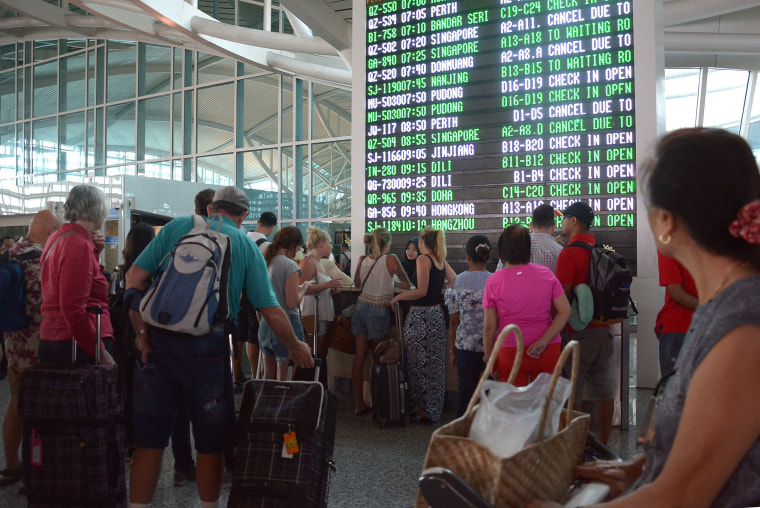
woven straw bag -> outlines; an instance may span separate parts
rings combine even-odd
[[[523,352],[522,333],[516,325],[508,325],[499,335],[484,373],[464,415],[435,431],[431,437],[423,468],[442,467],[452,470],[495,508],[521,508],[533,499],[547,500],[559,502],[565,497],[573,480],[573,468],[581,462],[590,421],[589,415],[572,411],[579,361],[579,345],[575,340],[566,345],[555,367],[549,392],[543,409],[537,443],[530,445],[511,457],[501,458],[479,443],[468,437],[482,385],[492,371],[505,337],[512,331],[517,338],[518,349],[508,382],[512,383],[517,376]],[[543,435],[550,401],[563,366],[572,352],[572,386],[567,408],[563,411],[558,433],[545,440]],[[418,491],[415,507],[420,508],[429,506]],[[567,423],[568,414],[573,418]]]

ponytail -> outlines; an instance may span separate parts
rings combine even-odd
[[[269,266],[271,262],[275,255],[275,245],[274,241],[267,245],[267,246],[264,253],[264,258],[267,266]]]
[[[277,251],[281,249],[289,250],[304,244],[302,231],[294,226],[286,226],[277,231],[272,242],[267,247],[263,256],[268,267]]]
[[[384,248],[391,243],[392,238],[390,233],[384,228],[375,228],[371,234],[364,235],[364,242],[368,247],[368,252],[369,256],[376,258],[380,256]]]
[[[445,261],[447,252],[445,242],[445,233],[441,230],[437,230],[430,227],[425,227],[420,233],[420,237],[423,241],[426,247],[435,254],[435,255],[441,262]]]

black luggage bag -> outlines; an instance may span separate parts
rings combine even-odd
[[[315,358],[315,381],[294,381],[252,380],[246,383],[238,420],[238,439],[232,487],[227,507],[244,508],[312,507],[323,508],[327,506],[330,474],[334,467],[332,460],[337,416],[337,399],[318,382],[321,361]],[[296,444],[298,452],[290,453],[285,444]]]
[[[411,416],[408,391],[409,389],[407,373],[403,353],[403,338],[401,316],[401,311],[398,307],[395,312],[396,324],[401,345],[401,358],[399,362],[391,363],[374,363],[372,367],[372,377],[371,381],[372,391],[373,418],[382,429],[392,424],[409,425]]]
[[[25,372],[20,391],[19,412],[24,420],[22,456],[29,507],[55,506],[60,507],[127,507],[124,454],[125,436],[123,421],[124,397],[119,387],[117,365],[100,366],[100,323],[102,308],[88,306],[88,311],[98,313],[97,326],[98,341],[95,366],[78,364],[35,367]],[[76,342],[73,341],[72,357],[75,361]]]

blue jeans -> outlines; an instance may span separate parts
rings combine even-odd
[[[235,442],[235,405],[229,354],[229,345],[220,328],[205,336],[199,337],[168,333],[152,328],[150,334],[152,351],[148,357],[148,363],[143,365],[140,358],[136,360],[134,387],[134,408],[135,442],[138,448],[161,449],[166,447],[174,428],[178,412],[182,408],[192,424],[196,450],[204,454],[222,453]]]
[[[661,333],[659,339],[659,354],[660,374],[663,376],[669,373],[675,368],[675,364],[683,344],[686,333],[674,332]]]
[[[459,383],[459,392],[457,418],[463,415],[471,398],[474,393],[480,378],[485,368],[485,364],[483,360],[484,356],[484,352],[478,352],[456,349],[456,360]]]

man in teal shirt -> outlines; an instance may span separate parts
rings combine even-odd
[[[235,407],[229,358],[229,343],[221,328],[216,326],[205,336],[185,335],[147,327],[137,311],[136,297],[131,305],[130,317],[137,334],[135,344],[141,355],[141,363],[136,372],[134,384],[135,451],[130,476],[130,507],[148,506],[153,496],[160,473],[163,449],[167,446],[179,404],[183,405],[192,421],[197,455],[196,478],[202,508],[218,507],[224,463],[223,453],[235,435]],[[216,228],[221,220],[221,232],[229,237],[231,254],[228,290],[228,304],[231,318],[235,318],[239,309],[241,293],[245,287],[250,302],[264,317],[287,348],[297,367],[312,367],[313,362],[309,346],[298,340],[272,289],[265,262],[258,248],[239,228],[250,211],[245,192],[236,187],[225,187],[218,190],[209,208],[209,224]],[[167,254],[171,252],[178,240],[192,229],[194,222],[192,217],[180,217],[167,224],[136,260],[126,277],[126,290],[140,293],[148,287],[150,281],[168,262]]]

